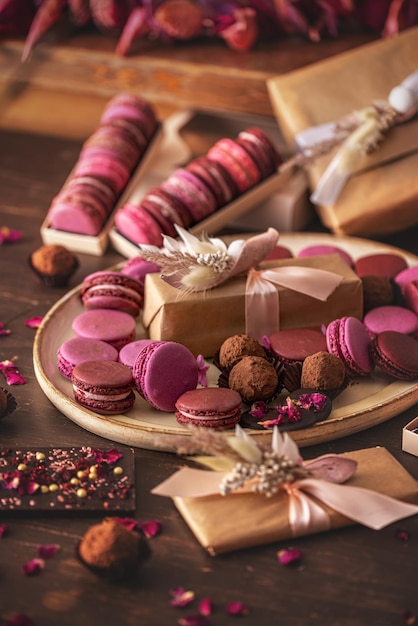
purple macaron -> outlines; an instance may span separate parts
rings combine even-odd
[[[184,393],[197,387],[199,375],[197,360],[189,349],[182,344],[170,341],[150,341],[138,354],[133,366],[133,373],[134,383],[140,395],[156,409],[161,411],[174,412],[177,399]]]
[[[86,309],[113,309],[126,312],[136,317],[141,312],[143,303],[143,284],[138,281],[134,278],[115,271],[97,271],[85,277],[82,284],[81,293],[81,299],[83,304]]]
[[[135,339],[136,327],[135,319],[129,314],[125,312],[109,309],[93,309],[82,313],[75,317],[72,324],[72,329],[77,336],[87,338],[104,341],[110,344],[118,351],[125,345]]]
[[[118,361],[118,351],[111,345],[103,341],[92,339],[78,337],[74,337],[65,341],[60,347],[57,352],[57,367],[61,374],[67,379],[71,379],[72,372],[75,366],[83,362],[95,360],[114,361]]]

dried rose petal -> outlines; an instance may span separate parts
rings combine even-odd
[[[23,574],[28,576],[35,575],[41,572],[44,568],[45,564],[43,559],[35,558],[21,566],[21,570]]]
[[[229,602],[226,607],[226,611],[228,615],[240,616],[247,615],[249,614],[249,610],[248,608],[244,603],[235,601],[233,602]]]
[[[204,616],[208,616],[212,614],[213,610],[213,604],[212,599],[208,597],[203,597],[199,602],[199,613]]]
[[[22,237],[22,232],[9,229],[9,228],[4,226],[0,228],[0,245],[4,244],[5,243],[13,243],[20,240]]]
[[[410,537],[409,532],[405,530],[401,529],[397,529],[396,532],[396,537],[402,541],[408,541]]]
[[[250,411],[249,409],[249,414],[256,418],[262,418],[269,410],[269,408],[267,403],[263,401],[255,401],[251,406]]]
[[[199,614],[189,614],[191,615],[184,616],[179,619],[177,623],[181,626],[210,626],[210,620],[205,615]]]
[[[115,448],[111,448],[105,451],[98,449],[94,449],[92,452],[95,460],[97,464],[106,463],[110,465],[114,464],[122,458],[123,458],[123,454]]]
[[[322,411],[325,406],[327,401],[327,397],[323,394],[316,392],[311,394],[300,394],[298,402],[302,408],[304,408],[315,412]]]
[[[0,335],[10,335],[11,331],[8,329],[6,329],[5,330],[4,325],[1,321],[0,324]]]
[[[186,606],[194,600],[195,594],[193,591],[187,590],[181,587],[170,590],[170,595],[172,596],[172,600],[170,602],[170,606],[177,607],[181,608]]]
[[[245,8],[241,9],[237,9],[233,14],[234,22],[222,30],[219,34],[225,41],[230,48],[237,51],[247,51],[251,49],[257,40],[259,33],[257,15],[254,9],[250,8]]]
[[[60,548],[61,547],[57,544],[50,544],[46,545],[38,545],[37,549],[38,557],[41,559],[49,559],[53,557],[57,553]]]
[[[7,524],[0,524],[0,538],[4,537],[8,532],[9,530],[9,528]]]
[[[146,520],[148,521],[141,522],[139,525],[143,533],[147,538],[151,538],[155,536],[161,532],[161,525],[159,521],[157,520]]]
[[[27,327],[34,328],[38,328],[41,324],[43,320],[43,317],[37,316],[35,316],[26,320],[25,319],[25,324]]]
[[[279,550],[277,553],[277,557],[280,564],[286,566],[291,565],[295,565],[300,563],[302,558],[302,552],[298,548],[294,547],[288,547],[290,548]]]
[[[17,368],[11,360],[5,360],[0,362],[0,369],[5,377],[7,383],[11,385],[20,384],[24,384],[28,381],[21,375]]]
[[[206,388],[208,385],[207,377],[206,373],[209,369],[210,368],[209,364],[206,364],[204,357],[200,354],[199,354],[196,359],[198,370],[198,383]]]
[[[126,528],[127,530],[132,531],[139,527],[139,522],[136,520],[132,518],[126,517],[122,518],[120,517],[116,517],[115,520],[120,524]]]
[[[5,622],[5,626],[35,626],[35,622],[28,616],[26,614],[20,613],[11,618],[6,620]]]

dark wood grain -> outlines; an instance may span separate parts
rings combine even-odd
[[[136,580],[123,584],[111,584],[98,579],[76,560],[75,546],[92,521],[88,516],[52,518],[46,515],[28,518],[8,516],[9,533],[0,540],[0,624],[16,613],[27,613],[38,626],[97,626],[102,625],[135,626],[164,626],[176,623],[181,616],[196,611],[196,602],[186,610],[169,607],[169,590],[181,586],[194,591],[197,598],[211,596],[217,609],[209,621],[214,625],[225,626],[236,622],[224,612],[227,602],[237,600],[247,603],[251,613],[238,621],[249,626],[278,624],[297,626],[398,626],[404,623],[403,612],[407,609],[418,616],[417,575],[418,553],[418,529],[416,516],[392,525],[379,532],[356,526],[215,557],[209,556],[198,544],[170,500],[150,494],[151,489],[186,462],[172,454],[136,449],[137,521],[159,519],[162,525],[162,533],[150,540],[153,555]],[[15,447],[76,446],[85,445],[106,448],[113,444],[82,429],[58,412],[41,391],[35,378],[32,363],[33,330],[25,326],[24,321],[33,316],[42,316],[68,289],[49,289],[41,285],[28,268],[27,258],[41,243],[39,228],[52,197],[58,191],[78,153],[80,142],[24,133],[0,131],[0,226],[23,230],[23,238],[18,244],[0,246],[0,276],[1,296],[0,319],[12,334],[0,338],[0,359],[17,357],[17,364],[28,384],[10,387],[19,405],[14,414],[0,421],[0,445]],[[308,459],[327,452],[342,452],[378,445],[385,446],[418,480],[418,459],[401,451],[401,428],[417,414],[417,406],[378,426],[346,438],[303,450]],[[79,254],[80,267],[68,288],[78,284],[87,273],[113,265],[123,259],[110,248],[103,258]],[[33,577],[23,576],[20,566],[35,556],[38,544],[60,544],[59,554],[47,561],[43,572]],[[300,567],[285,568],[277,563],[276,551],[294,544],[302,550],[303,560]],[[385,240],[418,254],[418,228],[389,237]],[[402,542],[395,534],[398,526],[410,533],[410,541]]]

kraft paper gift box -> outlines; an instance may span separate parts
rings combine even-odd
[[[392,88],[402,83],[409,75],[418,70],[418,26],[395,37],[378,41],[289,73],[268,80],[268,87],[273,108],[281,130],[290,147],[295,151],[295,135],[307,128],[334,121],[354,111],[372,105],[374,101],[387,99]],[[337,234],[352,235],[370,235],[385,234],[404,229],[418,222],[418,116],[411,120],[390,129],[380,146],[372,153],[363,157],[354,175],[349,179],[340,196],[333,205],[316,207],[319,216],[324,225]],[[314,190],[336,151],[321,157],[307,168],[311,190]]]
[[[213,556],[240,549],[257,546],[291,538],[292,533],[289,521],[288,496],[286,492],[281,492],[269,498],[262,494],[252,493],[232,493],[225,496],[217,494],[199,497],[173,497],[174,504],[200,544]],[[341,455],[357,461],[357,468],[354,474],[345,484],[370,490],[407,502],[418,503],[418,483],[383,446],[346,453]],[[330,519],[330,530],[354,524],[354,521],[320,502],[320,506],[327,512]],[[168,495],[164,483],[154,488],[153,493],[157,493],[162,488],[160,495]],[[303,534],[311,534],[318,531],[308,529]]]
[[[215,288],[202,292],[186,294],[163,281],[158,274],[150,274],[146,276],[143,321],[150,339],[176,341],[184,344],[196,355],[201,354],[206,357],[213,356],[224,340],[233,335],[245,332],[245,298],[246,276],[242,275],[232,278]],[[342,281],[325,302],[283,287],[278,287],[280,315],[279,323],[281,328],[304,326],[311,327],[318,327],[344,315],[351,315],[361,319],[363,314],[363,296],[361,281],[339,255],[332,254],[305,258],[263,262],[259,268],[268,268],[286,266],[297,266],[327,270],[342,276]]]

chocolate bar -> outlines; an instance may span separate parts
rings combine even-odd
[[[135,512],[134,451],[128,447],[121,450],[114,448],[105,450],[84,446],[82,447],[62,447],[27,449],[0,448],[0,511],[24,511],[51,512],[76,511],[88,513]]]

